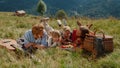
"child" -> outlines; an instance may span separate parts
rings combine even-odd
[[[51,33],[54,29],[48,24],[49,18],[50,17],[46,17],[46,18],[41,19],[40,23],[43,24],[44,27],[48,35],[52,34]]]
[[[76,29],[74,29],[73,32],[72,36],[72,40],[75,46],[80,46],[82,42],[81,41],[80,34],[80,30]]]
[[[72,43],[72,34],[71,30],[69,26],[64,26],[63,29],[61,41],[62,46],[63,45],[70,45],[68,44]]]
[[[59,46],[60,44],[60,40],[61,36],[60,38],[60,32],[58,30],[54,30],[53,32],[52,30],[51,37],[49,37],[48,42],[48,46],[51,47]]]

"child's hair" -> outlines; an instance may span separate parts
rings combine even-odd
[[[60,37],[61,36],[59,31],[58,30],[54,30],[53,32],[52,30],[52,37]]]
[[[35,24],[32,28],[32,32],[33,34],[37,34],[42,31],[43,31],[44,27],[42,24]]]
[[[68,26],[64,26],[63,29],[63,31],[67,31],[67,30],[71,32],[71,28]]]

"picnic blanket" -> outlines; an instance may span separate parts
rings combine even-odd
[[[9,50],[13,50],[12,51],[16,50],[16,48],[22,50],[22,49],[18,43],[17,44],[16,40],[12,39],[1,39],[0,42],[0,47],[4,47]]]

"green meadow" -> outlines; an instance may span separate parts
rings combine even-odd
[[[114,46],[114,51],[111,53],[105,55],[107,56],[103,56],[98,58],[94,60],[90,60],[91,56],[85,54],[85,56],[81,50],[75,52],[63,50],[59,48],[50,48],[42,50],[38,50],[35,54],[35,56],[41,60],[41,62],[36,61],[38,60],[30,59],[29,57],[25,57],[24,54],[18,51],[16,52],[7,50],[7,49],[0,47],[0,68],[120,68],[120,32],[120,20],[112,17],[110,17],[106,19],[96,19],[84,18],[86,17],[75,19],[74,17],[72,18],[68,18],[67,21],[69,26],[73,29],[78,28],[76,22],[76,20],[80,20],[83,25],[90,24],[92,23],[93,25],[91,29],[93,31],[98,30],[102,30],[106,35],[110,35],[113,36]],[[7,39],[5,38],[15,39],[15,40],[19,38],[23,35],[25,31],[30,29],[34,24],[39,23],[41,17],[37,16],[29,15],[28,14],[22,17],[13,16],[13,13],[5,12],[0,12],[0,39]],[[56,19],[50,18],[49,24],[56,29],[60,29],[59,28],[56,22],[58,21],[54,20]]]

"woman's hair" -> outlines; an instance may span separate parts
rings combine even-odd
[[[59,31],[58,30],[54,30],[53,32],[52,30],[52,37],[60,37],[61,36]]]
[[[43,31],[44,27],[42,24],[35,24],[32,28],[32,33],[35,34],[39,34],[39,32]]]
[[[80,29],[81,33],[81,37],[84,38],[85,38],[86,34],[90,33],[89,32],[89,31],[88,27],[84,26],[81,26]]]

